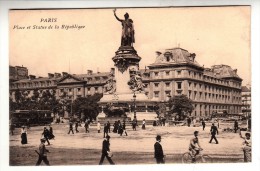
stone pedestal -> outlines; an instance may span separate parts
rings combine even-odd
[[[112,59],[114,62],[115,69],[114,72],[115,88],[115,92],[109,91],[105,92],[100,102],[100,106],[104,106],[109,103],[116,107],[118,103],[119,104],[125,104],[126,107],[130,106],[141,104],[146,106],[152,103],[152,102],[145,94],[142,90],[142,85],[141,76],[139,70],[139,61],[141,60],[133,46],[122,46],[115,52],[115,56]],[[155,112],[141,112],[136,109],[136,115],[138,120],[142,119],[150,120],[154,120],[156,116],[157,116]],[[133,120],[133,111],[129,110],[129,114]],[[97,119],[104,116],[101,112]],[[134,101],[134,99],[134,93],[136,97]]]

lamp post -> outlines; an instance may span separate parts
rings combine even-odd
[[[134,117],[136,120],[136,97],[135,90],[133,95],[134,107]]]

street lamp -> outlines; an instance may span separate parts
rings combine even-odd
[[[136,104],[136,97],[135,90],[133,95],[134,107],[134,117],[136,120],[136,106],[135,108]]]

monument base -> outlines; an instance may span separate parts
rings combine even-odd
[[[149,105],[150,107],[154,105],[154,102],[149,99],[148,98],[143,92],[136,92],[135,94],[136,98],[135,99],[133,98],[134,94],[133,93],[113,94],[104,94],[99,103],[100,106],[105,106],[108,104],[109,104],[115,107],[115,109],[118,104],[126,104],[125,107],[126,105],[128,110],[129,108],[129,112],[126,112],[126,117],[121,117],[121,120],[127,118],[129,118],[126,120],[133,120],[134,118],[134,110],[136,111],[136,117],[138,121],[142,121],[144,119],[148,122],[146,123],[150,123],[150,121],[154,121],[156,119],[157,115],[155,111],[151,111],[151,109],[148,110]],[[102,113],[100,113],[97,118],[99,120],[103,120],[104,116]],[[134,104],[136,105],[135,108],[136,109],[133,109]]]

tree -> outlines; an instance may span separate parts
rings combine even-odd
[[[72,109],[75,114],[82,118],[81,114],[83,114],[83,117],[86,118],[95,119],[97,116],[99,112],[99,109],[98,100],[99,102],[102,97],[102,94],[93,94],[95,95],[84,97],[80,97],[75,100],[72,105]]]
[[[167,108],[166,109],[166,104],[162,103],[156,103],[154,107],[154,109],[158,117],[165,117]]]
[[[194,108],[192,104],[193,102],[193,101],[189,99],[186,95],[180,95],[178,96],[173,96],[173,97],[169,99],[168,104],[169,102],[170,113],[177,113],[179,119],[177,120],[184,120],[187,115],[187,113],[191,113],[192,112]]]

